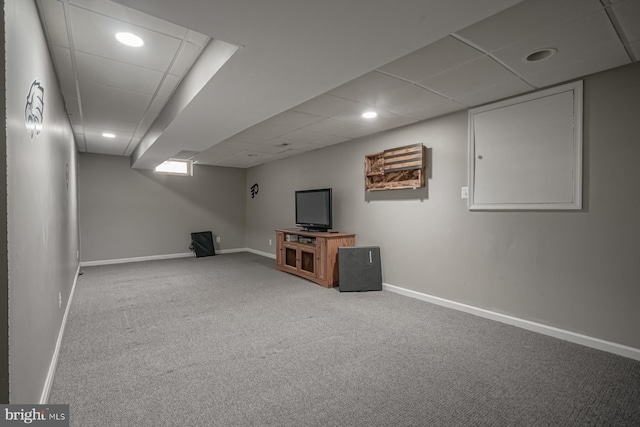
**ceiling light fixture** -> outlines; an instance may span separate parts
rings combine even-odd
[[[108,138],[115,138],[116,136],[115,134],[111,133],[106,133],[106,132],[102,134],[103,137]]]
[[[362,114],[362,117],[366,119],[371,119],[377,117],[377,112],[373,111],[367,111]]]
[[[140,47],[144,45],[144,41],[138,36],[134,34],[127,32],[118,32],[115,36],[118,41],[128,46],[135,47]]]
[[[540,49],[530,53],[524,58],[524,62],[538,62],[549,58],[556,54],[558,50],[554,48],[543,48],[545,49]]]

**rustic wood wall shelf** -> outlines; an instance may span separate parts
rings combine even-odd
[[[410,145],[386,150],[385,151],[365,156],[365,190],[370,191],[425,187],[425,179],[426,149],[422,143]]]

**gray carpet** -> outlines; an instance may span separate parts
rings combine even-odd
[[[640,362],[602,352],[387,292],[341,293],[275,270],[273,260],[242,252],[215,256],[85,268],[77,284],[49,403],[70,403],[72,426],[562,426],[640,426]]]

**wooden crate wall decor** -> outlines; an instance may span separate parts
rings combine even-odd
[[[365,156],[365,189],[368,191],[373,191],[425,187],[425,181],[426,149],[422,143],[400,147],[386,150]]]

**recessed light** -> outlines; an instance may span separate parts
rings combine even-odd
[[[127,32],[120,32],[115,35],[116,39],[123,44],[133,47],[140,47],[144,45],[144,41],[138,36],[134,34]]]
[[[524,58],[524,62],[537,62],[548,59],[557,53],[557,49],[553,48],[543,48],[545,49],[540,49],[530,53]]]
[[[108,133],[106,132],[102,134],[103,137],[108,138],[115,138],[116,136],[116,135],[112,133]]]
[[[373,111],[367,111],[362,114],[362,117],[366,119],[371,119],[377,117],[377,112]]]

